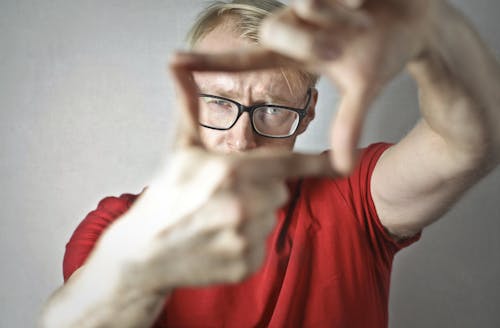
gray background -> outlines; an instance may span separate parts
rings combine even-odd
[[[173,129],[171,84],[165,70],[166,59],[171,51],[182,46],[183,37],[196,12],[204,5],[202,1],[147,0],[143,1],[68,1],[2,0],[0,4],[0,179],[1,183],[0,274],[0,327],[32,327],[41,303],[62,281],[61,266],[65,243],[78,223],[104,196],[141,191],[167,155]],[[472,189],[443,219],[426,230],[420,242],[400,253],[395,261],[390,306],[391,327],[500,327],[500,212],[499,208],[500,172],[496,171]],[[375,105],[370,115],[362,145],[378,140],[395,141],[405,134],[418,117],[415,89],[410,79],[404,75],[395,80]],[[500,47],[498,14],[500,5],[496,0],[453,1],[466,12],[498,57]],[[337,98],[329,84],[321,81],[318,117],[299,143],[297,149],[311,151],[327,148],[327,129]]]

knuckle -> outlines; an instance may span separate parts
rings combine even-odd
[[[347,7],[352,9],[356,9],[360,7],[366,1],[362,0],[341,0],[341,3]]]
[[[285,204],[289,198],[289,193],[288,189],[286,185],[283,181],[274,181],[269,183],[264,186],[263,195],[263,201],[273,210]]]
[[[286,16],[284,15],[272,21],[268,22],[262,32],[262,43],[271,49],[278,52],[285,53],[293,58],[300,60],[306,60],[310,58],[310,52],[313,39],[309,28],[300,23],[299,18],[291,14]]]
[[[248,248],[248,243],[246,239],[242,237],[238,237],[240,238],[236,239],[232,249],[235,255],[242,257]]]
[[[237,184],[238,180],[238,169],[234,162],[221,159],[217,159],[213,166],[216,171],[220,176],[221,182],[220,186],[222,190],[230,190],[234,189]],[[213,172],[209,174],[214,174]]]
[[[221,164],[225,169],[228,175],[229,176],[233,176],[236,172],[239,166],[239,163],[237,158],[231,156],[229,157],[223,157],[222,156],[218,157],[218,159],[221,163]]]
[[[235,168],[232,162],[232,161],[226,159],[220,156],[212,156],[207,164],[207,168],[209,172],[213,172],[210,174],[216,174],[220,176],[224,179],[232,178],[234,175]]]
[[[264,241],[257,243],[248,253],[246,258],[246,262],[248,267],[249,274],[250,273],[256,272],[261,266],[264,261],[266,252],[265,251],[265,245]]]
[[[314,18],[316,17],[318,12],[324,11],[327,5],[324,1],[325,0],[305,0],[303,1],[298,1],[294,3],[294,8],[296,13],[302,18]]]
[[[211,245],[212,252],[213,252],[216,258],[225,259],[233,259],[238,260],[242,258],[247,248],[247,244],[246,240],[232,229],[226,229],[219,233],[214,239]]]
[[[268,233],[275,227],[276,221],[275,213],[273,212],[274,213],[269,213],[269,214],[264,216],[263,225],[263,230]]]
[[[286,183],[281,182],[276,184],[276,198],[279,206],[280,205],[284,205],[287,201],[289,197],[289,193],[288,189],[285,184]]]
[[[243,258],[245,253],[248,248],[248,242],[242,237],[235,234],[236,236],[232,242],[225,247],[224,254],[225,257],[236,258],[234,259],[239,259]]]
[[[249,269],[248,263],[245,261],[236,261],[230,268],[228,274],[228,281],[232,283],[236,283],[241,281],[247,277],[251,272]]]
[[[232,194],[224,205],[225,209],[224,208],[225,214],[229,219],[229,227],[239,227],[244,220],[245,216],[245,202],[242,198]]]

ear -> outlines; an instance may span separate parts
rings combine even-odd
[[[309,124],[315,117],[315,110],[317,102],[318,96],[318,90],[315,88],[311,88],[311,98],[306,116],[304,118],[301,122],[296,134],[298,135],[301,134],[306,131],[307,128]]]

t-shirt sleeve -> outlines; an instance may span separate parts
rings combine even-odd
[[[410,238],[403,240],[397,240],[385,229],[380,220],[375,207],[371,192],[371,177],[377,162],[384,151],[391,147],[391,144],[385,143],[377,143],[369,146],[362,151],[360,162],[358,166],[348,180],[351,191],[352,205],[356,213],[356,216],[367,235],[374,251],[378,252],[380,256],[389,260],[401,249],[408,246],[416,241],[420,238],[420,233]]]
[[[75,271],[82,266],[93,249],[97,241],[107,227],[129,209],[137,197],[137,195],[127,194],[123,194],[119,197],[107,197],[100,201],[96,209],[90,212],[79,225],[73,233],[69,241],[66,245],[66,249],[63,262],[63,272],[65,283],[73,273]]]

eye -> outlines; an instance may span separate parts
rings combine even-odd
[[[231,102],[221,99],[213,98],[209,98],[211,99],[206,99],[206,103],[210,106],[212,106],[220,108],[226,107],[230,107],[232,106]]]
[[[218,98],[211,96],[201,96],[202,101],[200,104],[200,109],[209,112],[213,114],[233,113],[237,109],[233,103],[227,100]]]
[[[255,119],[265,124],[271,125],[274,124],[278,125],[290,120],[295,120],[297,113],[289,110],[275,107],[262,107],[254,113]]]
[[[265,114],[270,115],[277,115],[282,114],[282,110],[278,108],[272,107],[266,107],[264,111],[265,111]]]
[[[294,113],[290,111],[282,108],[274,107],[262,107],[261,111],[260,109],[259,111],[260,115],[263,115],[263,117],[268,117],[268,119],[272,119],[285,118]]]

